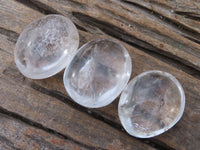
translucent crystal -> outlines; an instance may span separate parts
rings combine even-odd
[[[43,17],[36,20],[27,26],[25,30],[21,34],[17,41],[14,54],[15,54],[15,61],[18,68],[22,74],[29,78],[36,79],[40,79],[49,77],[57,73],[67,66],[68,66],[76,51],[78,47],[79,43],[79,37],[78,32],[74,24],[67,18],[63,16],[59,15],[48,15]]]
[[[78,52],[73,59],[68,69],[65,70],[64,77],[64,84],[66,89],[68,93],[74,101],[86,107],[93,108],[102,107],[112,102],[121,92],[127,83],[130,77],[132,67],[131,63],[131,59],[126,49],[120,44],[110,40],[103,39],[99,40],[95,40],[87,43],[80,48]]]
[[[124,90],[120,98],[118,109],[120,120],[123,126],[128,133],[133,136],[143,138],[153,137],[162,133],[169,129],[176,124],[181,117],[183,113],[185,104],[185,96],[182,87],[175,77],[165,72],[157,71],[150,71],[141,74],[130,81],[130,82]]]

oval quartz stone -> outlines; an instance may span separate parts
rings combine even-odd
[[[120,44],[111,40],[102,39],[98,40],[95,40],[87,43],[81,47],[73,59],[68,69],[67,67],[64,74],[64,84],[67,91],[70,96],[74,101],[83,106],[90,108],[96,108],[105,106],[112,102],[121,92],[127,83],[130,77],[132,67],[131,63],[131,59],[126,49]]]
[[[168,73],[160,71],[149,71],[144,73],[143,73],[131,80],[124,90],[120,98],[118,109],[119,117],[122,124],[125,129],[130,135],[141,138],[147,138],[155,136],[160,134],[168,130],[178,122],[182,115],[184,110],[185,104],[185,97],[184,92],[182,87],[175,77]]]
[[[43,17],[36,20],[27,26],[25,30],[21,34],[17,41],[14,53],[15,57],[15,61],[18,68],[23,75],[29,78],[36,79],[41,79],[49,77],[57,73],[63,69],[68,66],[76,51],[78,47],[79,43],[79,37],[77,29],[71,20],[60,15],[48,15]]]

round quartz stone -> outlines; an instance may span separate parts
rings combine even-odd
[[[21,34],[17,41],[14,53],[15,57],[15,61],[18,68],[23,75],[29,78],[36,79],[41,79],[49,77],[57,73],[67,66],[68,66],[76,51],[78,47],[79,43],[79,37],[77,29],[73,23],[67,18],[63,16],[59,15],[48,15],[43,17],[36,20],[27,26],[25,30]]]
[[[131,80],[124,90],[120,98],[118,109],[120,121],[125,129],[130,135],[141,138],[147,138],[155,136],[160,134],[168,130],[178,122],[182,115],[184,110],[185,104],[185,97],[184,92],[182,87],[175,77],[168,73],[160,71],[150,71],[143,73]]]
[[[96,108],[105,106],[112,102],[121,92],[127,83],[130,77],[132,68],[131,59],[126,49],[122,45],[111,40],[101,39],[99,40],[95,40],[87,43],[81,47],[73,59],[68,68],[66,68],[64,75],[64,84],[67,91],[70,96],[74,101],[83,106],[90,108]]]

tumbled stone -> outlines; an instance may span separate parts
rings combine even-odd
[[[76,51],[78,47],[79,43],[79,37],[77,29],[70,19],[60,15],[48,15],[34,21],[26,27],[19,37],[17,41],[14,53],[15,57],[15,61],[18,68],[23,75],[29,78],[36,79],[41,79],[49,77],[57,73],[63,69],[68,66]]]
[[[105,106],[112,102],[121,92],[127,83],[130,77],[132,68],[131,59],[126,49],[120,44],[111,40],[102,39],[98,40],[95,40],[87,43],[80,48],[78,52],[73,59],[68,69],[65,70],[64,77],[64,84],[67,91],[70,96],[74,101],[83,106],[91,108],[96,108]]]
[[[185,104],[185,97],[183,89],[177,79],[170,74],[165,72],[159,71],[149,71],[144,73],[143,73],[136,77],[132,80],[130,82],[124,90],[120,98],[118,109],[119,117],[122,124],[126,131],[131,135],[136,137],[145,138],[152,137],[160,134],[168,130],[178,122],[182,115],[184,110]]]

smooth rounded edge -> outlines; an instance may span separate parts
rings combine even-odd
[[[51,67],[52,71],[44,71],[40,73],[35,73],[34,75],[29,73],[25,73],[28,71],[23,71],[22,68],[23,67],[19,61],[17,60],[16,47],[17,44],[23,33],[25,33],[29,26],[30,26],[36,22],[47,17],[52,16],[56,16],[61,17],[68,20],[73,27],[76,31],[77,35],[77,42],[75,46],[76,47],[75,50],[76,51],[78,48],[80,40],[80,38],[77,27],[75,25],[70,19],[62,15],[54,14],[49,14],[51,15],[47,15],[40,17],[33,21],[28,24],[25,28],[20,34],[20,36],[19,36],[15,45],[14,52],[14,60],[17,67],[20,72],[21,73],[26,77],[32,79],[45,79],[53,76],[63,70],[67,65],[67,63],[63,65],[63,63],[57,63],[57,65],[55,65],[52,69]],[[49,72],[48,75],[47,74],[46,76],[47,72]],[[74,53],[74,54],[75,55],[77,53]],[[64,57],[63,60],[65,59]]]
[[[155,70],[149,70],[151,71],[147,71],[140,74],[133,78],[124,89],[125,91],[128,88],[129,84],[134,84],[134,82],[138,81],[136,80],[150,73],[157,73],[169,78],[175,83],[178,88],[180,92],[181,98],[181,105],[179,113],[176,118],[171,124],[170,126],[164,128],[157,131],[156,130],[156,134],[150,135],[149,136],[143,135],[145,136],[140,135],[136,135],[129,132],[128,131],[126,127],[122,121],[122,119],[119,114],[120,106],[120,104],[119,106],[122,97],[124,97],[124,90],[122,93],[120,97],[119,103],[118,106],[118,115],[121,123],[123,127],[129,135],[139,138],[151,138],[159,135],[167,131],[173,127],[181,118],[183,115],[185,107],[185,94],[182,86],[178,80],[171,74],[163,71]]]
[[[114,96],[110,98],[111,100],[106,103],[102,104],[104,105],[96,106],[87,106],[83,104],[78,103],[76,100],[74,100],[72,95],[71,94],[70,90],[68,89],[67,82],[65,78],[68,73],[70,67],[76,55],[75,54],[71,61],[71,62],[67,68],[66,66],[63,77],[64,86],[67,92],[72,99],[74,101],[78,104],[87,108],[99,108],[104,107],[112,103],[121,93],[126,86],[128,82],[130,79],[132,71],[132,63],[130,55],[127,49],[120,43],[118,43],[118,42],[111,39],[95,39],[93,40],[92,40],[86,43],[79,48],[76,54],[80,52],[83,49],[89,44],[93,42],[101,41],[104,40],[116,43],[117,44],[123,49],[126,54],[125,55],[126,58],[128,63],[130,63],[126,66],[129,66],[127,69],[126,68],[128,76],[127,79],[124,83],[124,84],[120,90],[119,90],[120,92]]]

